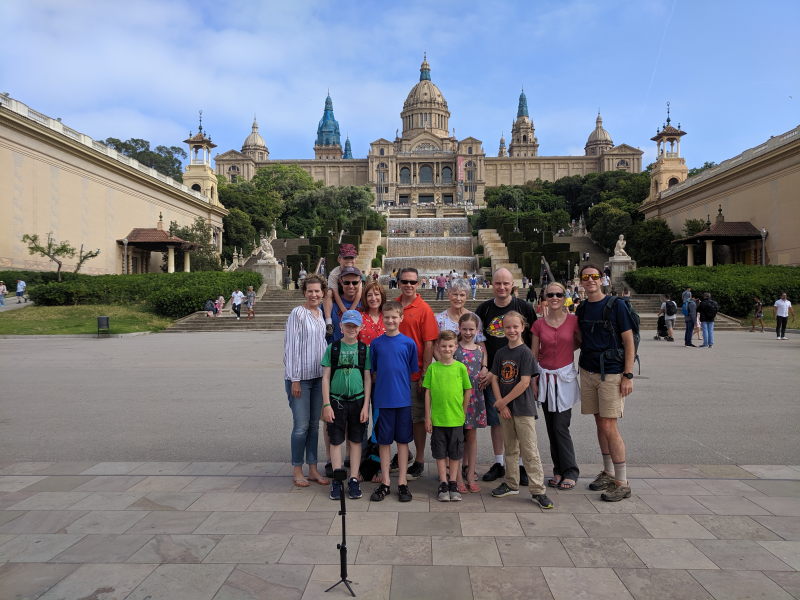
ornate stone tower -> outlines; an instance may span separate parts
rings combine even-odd
[[[438,137],[443,138],[449,137],[449,120],[450,114],[447,103],[438,87],[431,81],[430,66],[425,55],[420,68],[420,80],[409,93],[403,107],[401,114],[403,125],[403,139],[410,139],[424,132],[429,132]]]
[[[241,150],[242,154],[247,156],[258,162],[264,161],[269,159],[269,151],[262,136],[260,135],[258,124],[254,116],[251,132],[244,141]]]
[[[189,162],[184,170],[183,183],[195,191],[199,192],[209,200],[211,204],[219,205],[216,176],[210,164],[210,151],[217,146],[212,142],[210,137],[206,137],[202,127],[202,111],[200,111],[199,128],[197,134],[191,136],[183,142],[189,146],[190,153]]]
[[[350,141],[348,136],[346,139],[344,150],[343,159],[353,159],[351,145]]]
[[[611,136],[603,127],[603,122],[600,113],[598,112],[595,129],[589,134],[585,148],[585,156],[597,156],[611,149],[614,145]]]
[[[688,176],[688,169],[684,159],[680,154],[680,138],[687,133],[682,131],[679,123],[677,128],[671,125],[669,102],[667,105],[667,119],[663,126],[651,140],[655,141],[657,145],[657,159],[654,167],[651,172],[651,185],[647,203],[657,200],[660,192],[686,180]]]
[[[508,157],[508,155],[506,149],[506,141],[503,134],[501,134],[501,136],[499,144],[498,157],[503,158]]]
[[[538,155],[538,140],[535,136],[535,129],[533,123],[529,117],[527,99],[523,89],[520,95],[518,106],[517,117],[512,126],[512,139],[509,149],[509,157],[534,157]]]
[[[328,94],[325,101],[325,105],[323,116],[318,125],[316,142],[314,147],[315,159],[332,159],[337,160],[342,158],[343,152],[340,140],[340,131],[338,122],[334,116],[332,101],[330,95]]]

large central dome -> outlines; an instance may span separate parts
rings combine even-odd
[[[448,137],[448,120],[450,115],[447,103],[439,88],[431,81],[430,66],[425,57],[420,68],[420,80],[410,91],[405,101],[401,115],[403,122],[403,138],[413,137],[424,131],[428,131],[440,137]]]

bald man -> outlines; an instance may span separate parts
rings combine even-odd
[[[501,318],[509,311],[516,311],[523,315],[527,322],[523,335],[524,342],[529,348],[531,343],[530,327],[537,317],[531,305],[512,294],[514,283],[512,273],[506,267],[495,270],[492,278],[493,298],[482,303],[475,311],[482,321],[488,360],[488,370],[482,369],[480,376],[482,380],[488,379],[496,351],[507,345]],[[495,456],[495,462],[488,472],[481,477],[485,481],[493,481],[505,476],[503,436],[498,412],[494,407],[494,396],[490,385],[483,389],[487,412],[487,422],[491,429],[492,444]],[[520,483],[527,486],[527,475],[522,467],[520,473]],[[474,469],[476,465],[469,465]]]

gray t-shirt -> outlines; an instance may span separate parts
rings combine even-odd
[[[532,376],[538,372],[536,360],[531,351],[524,343],[514,348],[504,346],[496,351],[494,358],[491,371],[497,377],[501,395],[504,396],[510,392],[523,376]],[[535,402],[531,388],[527,387],[524,393],[510,402],[508,406],[513,416],[537,416]]]

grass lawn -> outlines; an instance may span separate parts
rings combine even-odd
[[[110,320],[110,333],[115,334],[148,331],[160,331],[171,324],[172,320],[146,311],[141,306],[101,305],[81,305],[77,306],[33,306],[0,314],[0,335],[42,335],[75,334],[97,334],[97,316],[108,316]]]

